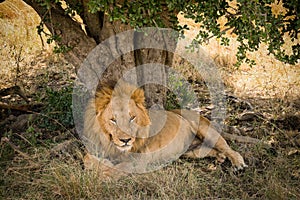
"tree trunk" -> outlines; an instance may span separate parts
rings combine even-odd
[[[57,4],[52,4],[50,9],[46,9],[45,7],[41,6],[41,4],[34,0],[24,0],[24,2],[31,6],[37,13],[45,24],[48,29],[51,33],[53,35],[59,36],[61,38],[57,42],[59,46],[71,47],[71,50],[64,53],[65,58],[69,63],[73,64],[76,69],[77,70],[90,51],[97,45],[94,39],[90,37],[88,37],[82,29],[80,24],[76,22],[70,17],[68,16],[63,8]]]
[[[153,83],[144,85],[145,94],[146,98],[146,105],[149,107],[153,107],[162,108],[165,103],[166,99],[168,72],[167,68],[171,67],[173,58],[173,53],[176,47],[176,41],[170,37],[164,38],[165,34],[163,32],[161,35],[158,33],[148,33],[147,32],[148,36],[141,32],[136,32],[134,38],[134,44],[136,49],[134,52],[134,57],[136,66],[148,64],[147,66],[141,68],[137,68],[137,79],[138,85],[143,85],[143,83]],[[145,43],[155,45],[158,49],[149,49],[141,48]],[[159,64],[163,67],[154,67]],[[158,37],[154,37],[158,35]]]
[[[83,7],[83,11],[79,14],[85,25],[85,32],[81,27],[81,25],[72,19],[59,4],[52,4],[49,10],[46,9],[34,0],[23,0],[29,5],[39,14],[52,35],[58,35],[60,38],[58,45],[72,48],[64,54],[65,59],[70,63],[74,65],[77,71],[89,53],[100,43],[107,46],[106,52],[99,52],[104,54],[97,57],[110,56],[114,61],[104,72],[102,77],[98,77],[102,82],[117,81],[129,70],[135,67],[150,63],[147,67],[141,68],[137,68],[137,83],[145,88],[146,103],[148,107],[155,105],[162,107],[166,99],[166,93],[167,71],[164,67],[156,73],[155,78],[160,80],[159,84],[144,84],[149,75],[148,70],[151,70],[155,63],[159,63],[164,66],[171,66],[172,62],[173,54],[165,50],[162,46],[168,46],[169,51],[174,51],[176,47],[176,40],[167,39],[167,41],[162,37],[157,40],[152,37],[147,36],[142,33],[136,33],[130,37],[121,39],[116,36],[109,40],[110,44],[102,42],[107,39],[120,33],[132,29],[129,25],[125,25],[118,21],[110,22],[107,16],[100,12],[93,14],[88,11],[87,0],[78,1],[70,0],[65,1],[70,5],[76,3],[80,3]],[[135,51],[124,53],[121,50],[124,44],[131,45]],[[156,43],[161,49],[150,48],[144,47],[145,40],[149,43]],[[94,64],[100,66],[99,59],[95,59]]]

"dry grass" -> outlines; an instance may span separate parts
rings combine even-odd
[[[211,159],[195,160],[179,160],[160,170],[147,174],[133,175],[117,181],[110,181],[104,180],[99,172],[83,170],[81,159],[84,152],[78,140],[62,131],[51,131],[38,128],[38,122],[30,121],[20,130],[14,131],[0,132],[2,136],[0,146],[0,199],[300,199],[299,188],[300,171],[299,144],[300,146],[299,130],[286,130],[276,122],[270,119],[280,119],[287,114],[299,114],[299,104],[284,101],[284,99],[299,97],[299,66],[290,66],[280,63],[271,57],[267,56],[263,46],[255,55],[260,62],[257,66],[250,68],[244,65],[239,69],[234,69],[236,42],[229,48],[220,46],[218,41],[212,41],[205,48],[216,61],[220,64],[225,82],[233,89],[234,93],[242,96],[252,102],[254,108],[254,112],[263,114],[264,118],[251,121],[245,124],[237,120],[240,109],[229,107],[227,123],[243,128],[253,128],[244,134],[268,141],[272,144],[272,148],[259,144],[241,144],[230,142],[231,146],[243,154],[249,167],[242,173],[235,174],[231,171],[230,163],[226,162],[222,165],[216,165]],[[0,45],[1,49],[0,89],[16,83],[16,61],[14,56],[22,49],[22,59],[20,63],[22,82],[30,94],[37,90],[29,86],[55,87],[63,84],[57,80],[70,81],[72,69],[69,65],[65,71],[65,62],[58,57],[47,53],[40,54],[43,49],[35,28],[40,19],[33,12],[20,1],[14,0],[6,0],[0,7]],[[72,141],[70,145],[64,145],[66,149],[58,151],[58,146],[68,139]],[[260,100],[256,97],[264,97],[269,99]],[[197,29],[196,24],[191,27]]]
[[[0,5],[0,32],[1,38],[4,38],[0,41],[1,53],[1,85],[6,83],[2,82],[8,80],[2,77],[11,76],[13,70],[15,70],[16,66],[14,57],[17,53],[18,55],[22,47],[22,58],[26,57],[36,51],[41,49],[41,44],[36,31],[35,27],[39,20],[39,18],[35,15],[33,15],[33,11],[31,10],[20,1],[6,1]],[[18,21],[16,24],[16,20]]]
[[[16,84],[23,85],[18,78],[25,70],[25,72],[29,69],[35,64],[37,57],[42,54],[47,55],[50,51],[49,45],[45,41],[44,48],[42,45],[42,38],[39,37],[36,28],[40,21],[40,19],[33,9],[26,5],[23,1],[15,0],[8,0],[0,4],[0,37],[2,38],[0,41],[0,57],[1,61],[0,74],[0,88],[8,87]]]
[[[249,149],[252,152],[247,152],[249,167],[245,172],[237,174],[231,173],[228,162],[222,166],[211,167],[211,160],[194,161],[188,160],[179,160],[168,166],[152,173],[130,176],[117,181],[103,179],[100,173],[96,171],[89,171],[83,170],[79,160],[60,152],[58,157],[51,153],[51,149],[43,147],[29,147],[27,151],[33,151],[27,159],[16,152],[14,156],[14,160],[7,163],[4,171],[1,171],[1,176],[0,180],[1,184],[1,196],[7,199],[219,199],[298,199],[300,196],[298,192],[299,164],[299,159],[294,154],[287,159],[281,155],[277,155],[269,149],[258,145]],[[74,144],[71,149],[80,157],[82,151]]]
[[[23,1],[17,0],[8,0],[0,4],[0,38],[4,38],[0,40],[0,57],[1,61],[0,68],[0,89],[6,88],[16,85],[20,86],[26,93],[29,97],[35,97],[40,95],[40,101],[44,95],[39,93],[48,87],[55,88],[60,88],[70,83],[75,78],[74,67],[70,65],[59,56],[52,53],[53,44],[47,44],[45,36],[40,37],[37,32],[37,27],[40,22],[40,18],[31,7],[27,6]]]

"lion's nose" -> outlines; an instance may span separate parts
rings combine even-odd
[[[125,146],[131,139],[132,138],[127,138],[125,139],[120,139],[121,142],[125,143]]]

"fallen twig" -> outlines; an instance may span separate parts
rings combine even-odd
[[[256,144],[263,141],[261,141],[261,140],[247,136],[243,136],[235,135],[227,133],[223,133],[221,134],[225,139],[232,140],[242,143],[249,143]]]
[[[21,89],[19,86],[13,86],[13,87],[1,89],[0,92],[0,97],[3,97],[9,95],[16,94],[20,96],[22,98],[28,103],[29,101],[25,94]]]
[[[19,105],[11,105],[4,103],[0,103],[0,109],[12,110],[19,111],[27,113],[31,113],[33,112],[32,109],[34,108],[41,107],[44,105],[40,103],[31,104]]]

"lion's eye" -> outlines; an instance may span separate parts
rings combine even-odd
[[[136,118],[136,116],[131,116],[130,118],[130,122],[133,122]]]
[[[117,122],[115,118],[113,118],[109,120],[111,121],[110,122],[114,124],[117,124]]]

